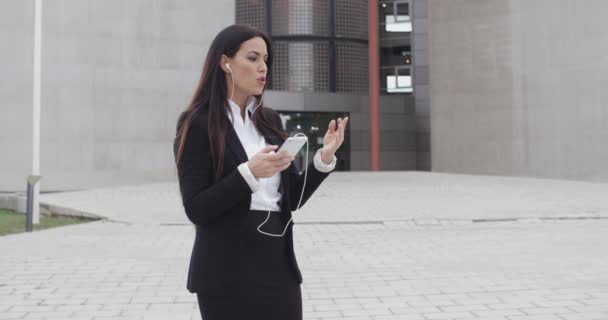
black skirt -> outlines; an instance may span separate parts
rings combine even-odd
[[[249,214],[248,221],[248,229],[245,233],[246,250],[242,259],[243,263],[239,277],[239,292],[231,295],[211,295],[197,294],[202,320],[264,319],[269,320],[277,319],[284,320],[302,320],[302,299],[300,286],[288,259],[288,251],[286,235],[282,237],[273,237],[258,232],[257,228],[268,217],[268,212],[252,210]],[[268,220],[260,229],[265,232],[278,235],[283,232],[287,220],[282,217],[280,212],[271,212]]]

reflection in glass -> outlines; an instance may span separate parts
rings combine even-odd
[[[387,82],[387,92],[412,92],[412,81],[411,76],[387,76],[386,80]]]
[[[412,32],[412,24],[409,16],[395,15],[391,15],[389,16],[385,16],[385,21],[386,25],[385,27],[387,32]]]
[[[350,116],[350,113],[324,112],[306,112],[278,111],[280,115],[284,127],[289,136],[293,136],[298,133],[304,133],[308,138],[308,161],[311,163],[316,152],[323,147],[323,139],[330,121],[341,117]],[[350,131],[348,125],[345,130],[345,138],[343,144],[336,152],[337,163],[335,171],[350,171]],[[306,153],[306,144],[298,154],[294,162],[299,172],[303,172],[305,167]]]

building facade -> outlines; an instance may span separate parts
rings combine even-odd
[[[608,61],[605,56],[608,49],[608,21],[603,16],[608,8],[606,1],[554,1],[494,0],[472,1],[429,0],[430,66],[433,171],[569,179],[595,181],[608,181],[608,89]]]
[[[369,170],[369,112],[367,56],[367,0],[208,1],[138,0],[124,2],[93,0],[89,1],[43,0],[42,30],[41,191],[50,191],[176,180],[172,144],[178,114],[186,107],[196,86],[208,46],[219,30],[236,22],[254,25],[271,34],[276,54],[275,67],[264,97],[266,105],[279,111],[290,132],[302,131],[311,137],[311,153],[318,147],[329,118],[349,114],[348,139],[340,150],[338,170]],[[0,2],[3,22],[0,29],[4,42],[1,98],[0,145],[4,155],[0,163],[0,191],[24,190],[31,166],[32,122],[33,0]],[[416,80],[412,81],[412,56],[411,37],[402,35],[390,44],[399,47],[382,59],[382,67],[394,73],[382,71],[386,81],[380,101],[381,169],[386,170],[414,170],[419,167],[416,148],[419,117],[415,102]],[[402,1],[382,1],[377,4],[397,9],[379,18],[385,29],[411,24],[411,4],[404,6]],[[403,53],[396,69],[390,60]]]
[[[370,169],[369,124],[369,90],[367,0],[291,0],[283,1],[261,0],[236,0],[236,23],[248,25],[264,31],[271,37],[273,44],[274,64],[265,99],[268,105],[282,114],[290,134],[303,131],[308,136],[317,138],[309,140],[313,152],[322,146],[322,137],[329,119],[347,114],[351,118],[347,134],[349,138],[338,152],[338,170],[366,170]],[[416,170],[416,110],[413,96],[411,34],[412,30],[411,5],[410,1],[379,1],[380,62],[380,70],[372,70],[381,74],[380,123],[380,157],[382,170]],[[299,123],[311,119],[310,125],[298,127]]]

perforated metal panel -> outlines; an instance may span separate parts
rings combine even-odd
[[[329,91],[329,57],[328,43],[321,41],[275,41],[273,44],[274,59],[273,70],[273,90],[298,91]]]
[[[273,0],[271,8],[272,12],[272,35],[310,35],[329,36],[331,33],[330,18],[330,0]]]
[[[345,37],[363,39],[368,39],[367,20],[367,1],[339,0],[335,0],[335,29],[336,37]]]
[[[254,27],[259,30],[263,31],[267,31],[266,24],[266,19],[265,0],[236,0],[236,23],[241,24],[248,25]]]
[[[367,0],[270,0],[267,5],[267,0],[236,0],[236,23],[247,24],[269,33],[273,42],[273,68],[269,87],[275,90],[298,91],[368,92],[368,79],[367,44],[363,41],[367,40]],[[268,16],[272,20],[267,24]],[[270,7],[271,13],[265,12]]]
[[[368,92],[368,56],[367,45],[358,43],[338,41],[340,42],[336,42],[336,92]]]

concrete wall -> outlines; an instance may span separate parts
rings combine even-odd
[[[351,149],[351,171],[370,170],[369,125],[369,97],[337,93],[324,93],[318,92],[300,93],[268,90],[265,94],[264,100],[265,105],[276,110],[287,111],[312,111],[349,112],[351,118],[349,119],[350,137]],[[416,122],[414,98],[410,96],[396,96],[382,95],[380,99],[380,157],[382,170],[416,170]]]
[[[198,80],[208,45],[220,29],[234,22],[234,1],[173,1],[167,0],[107,1],[54,0],[44,2],[43,27],[41,142],[41,190],[48,191],[174,179],[174,168],[171,150],[177,116],[189,101]],[[0,191],[23,190],[31,167],[31,129],[33,1],[1,1],[0,6],[0,34],[3,41],[0,98],[0,146],[2,153],[0,164]]]
[[[1,1],[0,6],[0,39],[2,39],[0,54],[0,84],[0,190],[5,190],[11,188],[25,189],[27,176],[31,169],[31,150],[32,140],[31,136],[32,110],[32,84],[33,56],[32,52],[33,32],[33,1]]]
[[[487,174],[518,175],[598,181],[608,181],[608,147],[608,89],[608,62],[605,55],[608,50],[608,21],[602,15],[608,8],[608,3],[600,0],[579,2],[575,1],[475,0],[429,0],[431,88],[432,167],[434,171]]]

